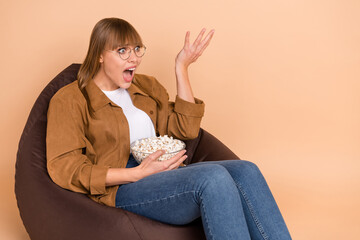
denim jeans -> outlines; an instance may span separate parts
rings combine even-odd
[[[290,235],[279,209],[263,176],[257,166],[250,162],[242,160],[225,160],[221,161],[195,163],[178,169],[159,173],[149,176],[133,183],[120,185],[116,197],[116,207],[124,209],[164,223],[179,225],[188,224],[201,216],[205,234],[207,239],[221,240],[264,239],[291,239]],[[134,167],[138,165],[131,154],[126,168]]]

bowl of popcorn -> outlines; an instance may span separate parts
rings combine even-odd
[[[139,139],[133,142],[130,146],[131,152],[135,159],[139,164],[149,155],[159,150],[163,150],[166,152],[158,158],[159,161],[163,161],[167,160],[171,158],[186,147],[185,143],[183,141],[164,135],[165,136],[154,137]]]

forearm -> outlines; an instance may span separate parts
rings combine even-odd
[[[177,94],[180,98],[186,101],[190,102],[195,103],[194,96],[191,87],[188,74],[188,68],[179,64],[176,64],[175,69],[176,76]]]
[[[138,181],[142,178],[143,178],[141,173],[138,168],[134,167],[136,168],[109,168],[106,176],[105,186],[111,186],[125,184]]]
[[[141,179],[156,173],[164,171],[171,170],[178,168],[179,166],[187,157],[185,154],[186,150],[183,150],[179,152],[174,156],[170,159],[166,161],[158,161],[158,158],[166,152],[162,150],[158,150],[145,158],[141,163],[141,164],[136,167],[130,168],[112,168],[108,169],[105,185],[107,186],[111,186],[130,183],[135,182]]]

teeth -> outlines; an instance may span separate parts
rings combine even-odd
[[[136,69],[134,68],[130,68],[126,70],[134,71]]]

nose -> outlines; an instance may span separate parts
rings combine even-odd
[[[128,62],[137,62],[138,58],[135,53],[133,49],[132,49],[130,53],[130,55],[128,59],[127,58]]]

